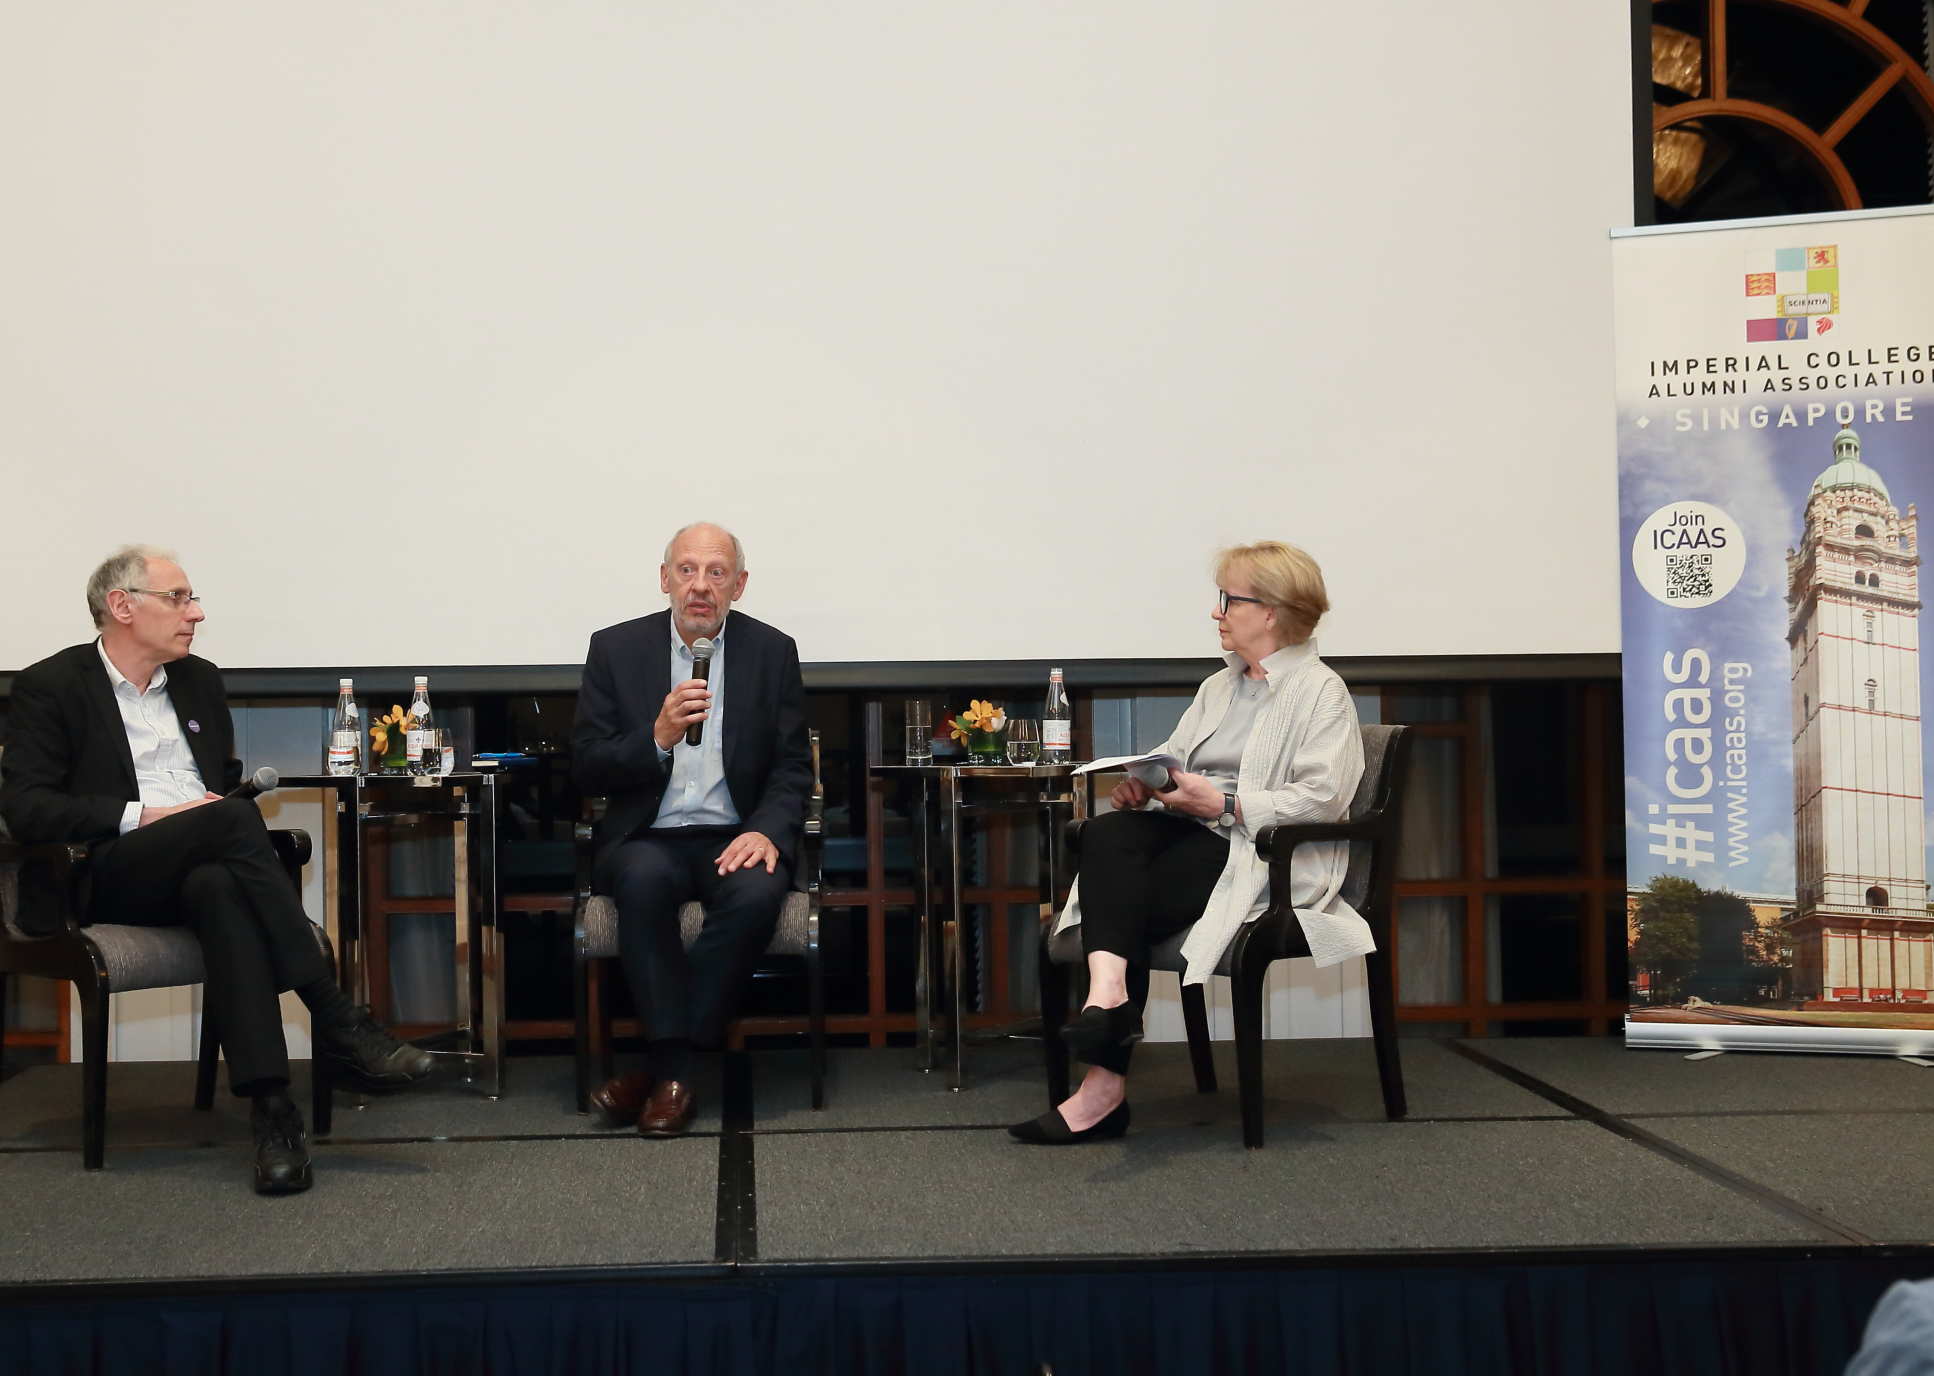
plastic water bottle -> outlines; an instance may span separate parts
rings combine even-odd
[[[333,776],[354,776],[361,772],[361,722],[359,709],[353,693],[353,680],[347,677],[339,679],[339,692],[332,718],[326,757],[326,772]]]
[[[440,773],[441,761],[435,748],[427,745],[433,722],[427,676],[417,675],[414,679],[413,697],[406,716],[406,754],[409,773],[421,775]]]
[[[1048,689],[1041,725],[1041,758],[1044,763],[1070,763],[1072,759],[1072,714],[1061,667],[1051,667]]]

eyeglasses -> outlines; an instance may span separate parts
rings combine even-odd
[[[130,594],[139,594],[152,596],[166,600],[177,610],[181,610],[191,604],[198,606],[203,602],[200,595],[178,590],[160,590],[129,587],[121,590]]]
[[[1218,615],[1226,615],[1231,603],[1249,603],[1261,606],[1268,605],[1264,599],[1255,597],[1230,594],[1226,590],[1218,589]]]

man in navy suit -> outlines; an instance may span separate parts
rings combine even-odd
[[[742,546],[734,535],[713,524],[681,529],[668,544],[659,576],[670,608],[595,632],[587,654],[574,729],[575,772],[582,788],[610,796],[595,857],[594,884],[619,910],[620,959],[647,1030],[648,1071],[611,1080],[591,1096],[605,1122],[659,1138],[684,1134],[693,1118],[693,1049],[716,1046],[753,966],[768,942],[789,889],[813,781],[800,660],[791,637],[732,608],[748,584]],[[680,940],[678,908],[695,899],[706,908],[705,925],[688,953]],[[696,677],[693,645],[703,637],[714,644],[708,679]],[[687,744],[687,731],[702,726],[700,742]]]
[[[366,1088],[392,1088],[424,1078],[434,1064],[428,1054],[394,1040],[342,994],[252,799],[223,798],[243,777],[220,671],[190,651],[205,613],[181,566],[165,551],[130,545],[101,563],[85,593],[99,636],[31,665],[14,678],[0,798],[0,813],[17,841],[79,843],[90,846],[87,922],[191,926],[200,938],[207,974],[203,997],[220,1035],[233,1093],[252,1100],[256,1191],[279,1195],[309,1188],[311,1173],[304,1121],[287,1094],[290,1073],[277,992],[293,988],[311,1011],[317,1058]]]

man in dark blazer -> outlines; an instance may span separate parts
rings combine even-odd
[[[813,781],[802,679],[796,645],[788,635],[731,608],[747,586],[743,550],[736,538],[718,526],[699,523],[676,533],[659,571],[670,609],[595,632],[587,654],[574,727],[575,772],[585,791],[610,795],[595,858],[594,883],[619,909],[620,959],[647,1030],[648,1071],[611,1080],[591,1096],[605,1122],[657,1137],[682,1135],[692,1122],[692,1051],[716,1046],[755,961],[768,943],[789,889]],[[693,899],[705,905],[706,923],[688,953],[681,943],[677,911]],[[709,678],[697,676],[693,646],[712,641]],[[702,727],[698,744],[686,741],[693,725]]]
[[[288,1097],[289,1071],[278,993],[293,988],[311,1011],[317,1059],[368,1088],[390,1088],[424,1078],[433,1063],[427,1053],[395,1041],[343,996],[252,799],[223,798],[243,777],[219,669],[189,652],[205,613],[178,563],[166,552],[135,546],[111,555],[89,579],[86,598],[100,636],[23,669],[13,680],[7,747],[0,761],[0,814],[18,842],[85,843],[90,849],[87,922],[191,926],[199,936],[206,966],[205,1003],[219,1031],[233,1093],[252,1100],[256,1190],[276,1195],[309,1188],[311,1173],[303,1117]]]

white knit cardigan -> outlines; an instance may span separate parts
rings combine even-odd
[[[1344,820],[1364,769],[1360,729],[1352,700],[1340,677],[1318,658],[1314,640],[1280,650],[1263,662],[1271,699],[1259,714],[1241,756],[1236,780],[1241,820],[1229,831],[1229,855],[1201,916],[1189,930],[1182,947],[1185,984],[1200,984],[1212,973],[1241,926],[1261,915],[1268,903],[1268,863],[1256,852],[1255,835],[1270,825]],[[1347,842],[1324,842],[1298,846],[1292,858],[1290,898],[1317,965],[1329,966],[1376,949],[1367,922],[1339,896],[1350,860]],[[1245,667],[1239,656],[1229,655],[1230,667],[1205,680],[1169,739],[1155,749],[1185,759],[1221,724]],[[1081,922],[1078,880],[1054,928],[1057,933]]]

